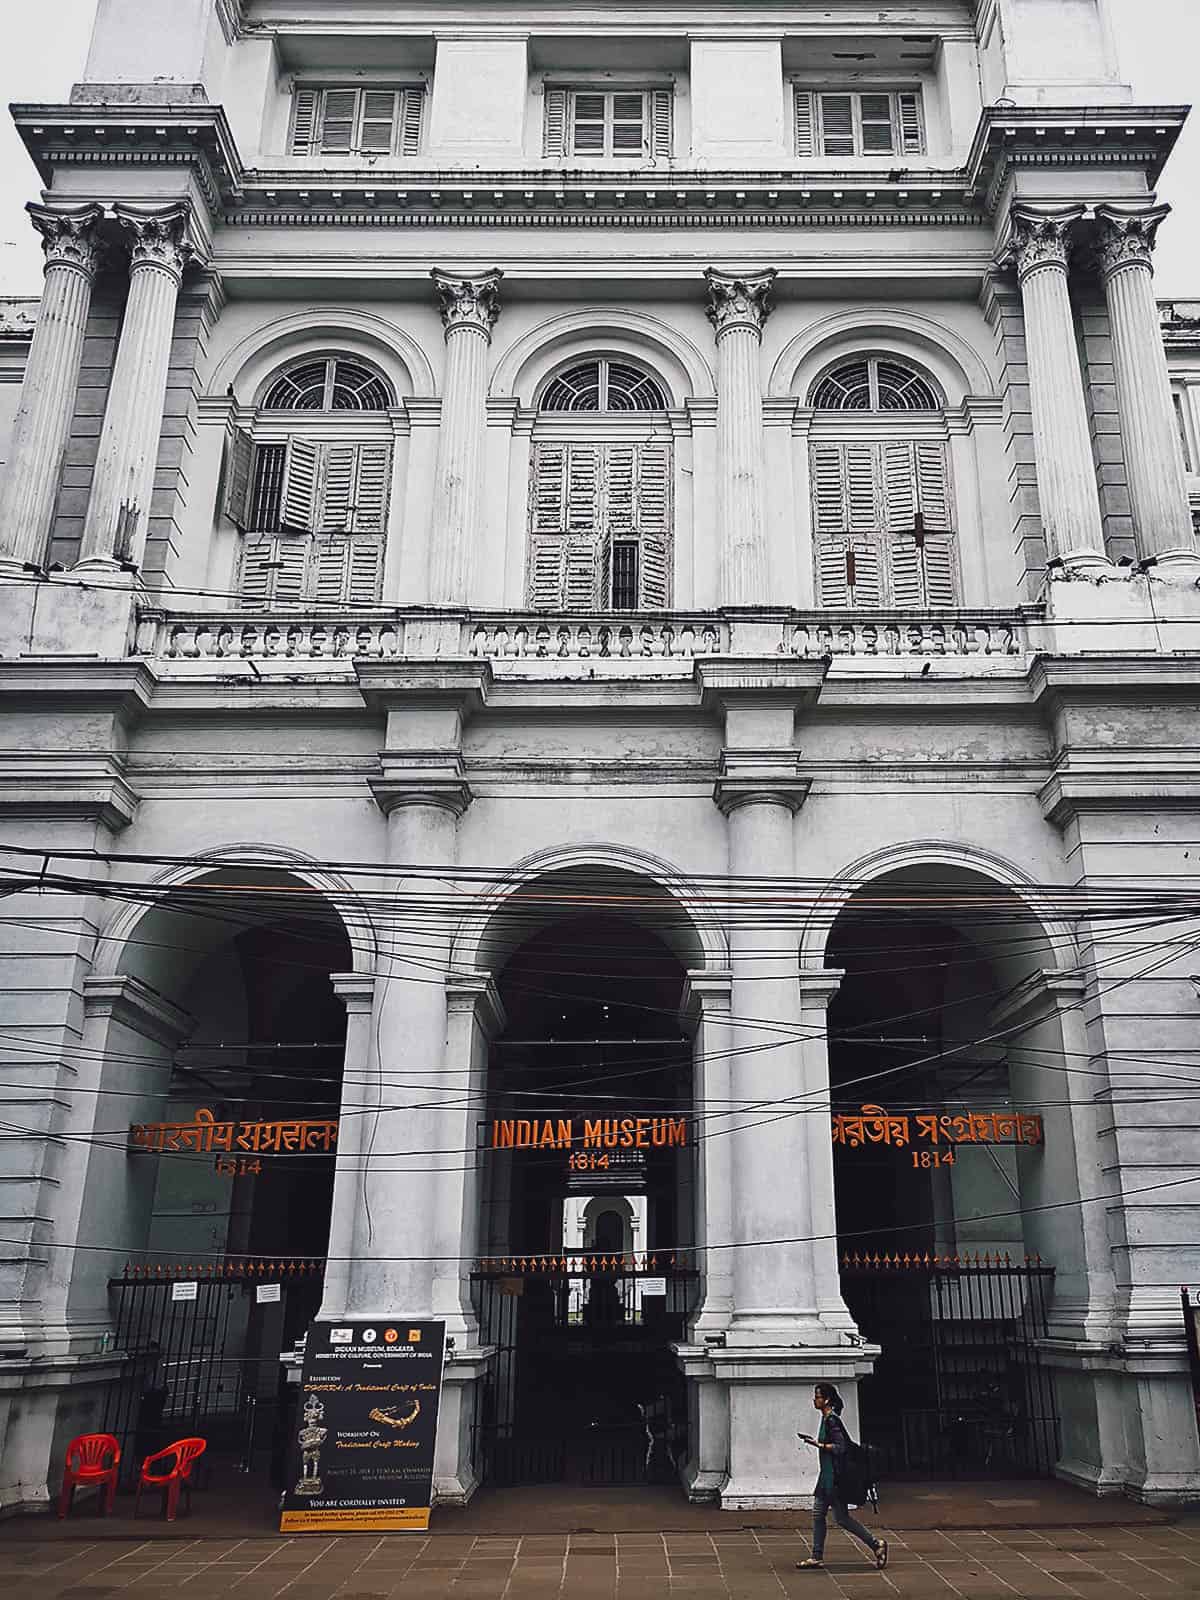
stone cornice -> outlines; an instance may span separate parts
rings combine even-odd
[[[1075,772],[1066,767],[1052,776],[1039,792],[1038,798],[1044,817],[1056,827],[1064,827],[1083,813],[1133,812],[1142,814],[1151,809],[1195,809],[1200,803],[1200,761],[1191,764],[1181,763],[1168,769],[1118,765],[1110,761],[1103,770],[1087,769]]]
[[[1187,107],[1007,107],[985,106],[966,165],[967,198],[994,216],[1005,183],[1017,168],[1130,167],[1142,170],[1153,189],[1186,122]]]
[[[794,814],[802,808],[811,787],[812,778],[799,772],[800,752],[793,750],[728,748],[722,752],[720,772],[713,789],[713,801],[725,816],[744,805],[767,804],[785,807]]]
[[[452,972],[446,980],[446,996],[448,1010],[473,1012],[481,1030],[490,1041],[498,1036],[507,1024],[506,1012],[497,987],[490,973],[476,972]]]
[[[84,977],[83,981],[84,1011],[87,1016],[104,1015],[114,1017],[140,1033],[172,1048],[189,1035],[194,1027],[194,1017],[135,977],[130,975]]]
[[[223,108],[209,105],[178,106],[19,104],[12,106],[13,121],[45,185],[50,187],[57,167],[101,166],[114,169],[140,167],[186,167],[192,171],[212,220],[218,219],[224,206],[237,204],[245,171]]]

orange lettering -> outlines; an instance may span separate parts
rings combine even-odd
[[[638,1148],[644,1148],[649,1142],[647,1135],[647,1131],[650,1119],[646,1117],[639,1117],[636,1121],[636,1144]]]
[[[619,1126],[616,1119],[604,1119],[604,1143],[607,1148],[614,1148],[618,1142],[618,1134]]]
[[[529,1148],[533,1142],[533,1136],[530,1122],[523,1119],[516,1121],[514,1143],[516,1148]]]
[[[602,1123],[600,1119],[584,1119],[584,1135],[583,1142],[585,1147],[593,1146],[598,1147],[602,1144]]]
[[[510,1120],[498,1120],[493,1122],[493,1148],[512,1148],[514,1141],[514,1121]]]
[[[620,1123],[621,1134],[620,1143],[623,1148],[631,1147],[633,1143],[634,1118],[621,1118]]]
[[[653,1145],[657,1147],[665,1145],[667,1141],[667,1125],[665,1119],[655,1117],[652,1122],[651,1135]]]
[[[668,1145],[672,1147],[686,1145],[686,1120],[682,1118],[671,1118],[669,1122],[669,1132]]]
[[[563,1148],[570,1148],[572,1141],[572,1123],[570,1119],[558,1119],[558,1147]]]

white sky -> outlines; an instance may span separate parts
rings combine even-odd
[[[96,0],[0,0],[4,43],[0,55],[0,108],[13,101],[63,101],[82,72]],[[1142,104],[1200,103],[1200,0],[1110,0],[1123,74]],[[1162,231],[1157,254],[1157,283],[1160,296],[1200,300],[1200,104],[1173,157],[1159,194],[1177,209]],[[4,111],[0,109],[0,295],[39,294],[42,256],[38,239],[21,211],[26,201],[37,197],[38,178]]]

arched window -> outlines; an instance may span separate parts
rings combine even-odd
[[[223,510],[245,536],[239,557],[240,591],[244,602],[265,605],[296,602],[317,605],[372,604],[379,600],[392,473],[393,439],[387,411],[396,403],[390,385],[365,363],[347,356],[308,358],[283,370],[268,386],[250,429],[238,429],[230,442],[225,464]]]
[[[817,596],[821,606],[863,609],[922,609],[958,604],[957,544],[943,404],[931,381],[900,360],[882,354],[848,359],[823,374],[812,387],[809,401],[814,410],[810,454]]]
[[[280,376],[271,386],[263,400],[263,409],[291,411],[385,411],[395,402],[386,382],[366,367],[352,361],[332,358],[305,362]]]
[[[932,386],[924,377],[900,363],[877,357],[854,359],[841,365],[824,375],[814,386],[810,400],[811,407],[821,411],[937,411],[941,403]]]
[[[603,412],[662,411],[667,409],[667,401],[660,386],[654,378],[632,365],[601,359],[579,364],[556,376],[549,385],[542,397],[541,410],[548,412]]]
[[[629,612],[666,609],[670,598],[673,480],[673,454],[666,393],[659,380],[633,363],[598,357],[572,365],[552,378],[541,398],[532,449],[527,597],[531,608],[551,612]]]

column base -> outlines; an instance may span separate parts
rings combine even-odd
[[[857,1383],[872,1370],[879,1347],[766,1345],[734,1347],[673,1347],[695,1397],[689,1411],[693,1425],[692,1454],[683,1477],[690,1497],[716,1499],[724,1509],[810,1509],[819,1465],[816,1450],[799,1442],[798,1432],[815,1432],[820,1422],[812,1403],[812,1388],[818,1381],[836,1384],[845,1402],[844,1418],[852,1437],[858,1437]]]
[[[4,1361],[0,1369],[0,1510],[0,1518],[49,1507],[59,1488],[62,1466],[61,1451],[66,1441],[75,1435],[96,1430],[101,1424],[107,1387],[119,1380],[126,1358],[108,1355],[46,1357],[39,1355]]]
[[[1151,569],[1115,568],[1089,576],[1073,567],[1070,576],[1048,581],[1042,594],[1047,612],[1044,630],[1034,627],[1036,644],[1054,653],[1075,655],[1084,652],[1151,654],[1200,649],[1200,559],[1186,553],[1158,560]]]
[[[466,1506],[481,1483],[481,1463],[476,1459],[475,1418],[477,1387],[486,1374],[495,1353],[494,1345],[447,1350],[439,1410],[434,1468],[434,1505]]]
[[[135,624],[135,609],[131,575],[117,572],[117,580],[91,581],[85,586],[72,581],[40,580],[24,572],[4,582],[4,604],[0,606],[0,659],[51,657],[58,661],[76,659],[123,661],[130,655]]]

